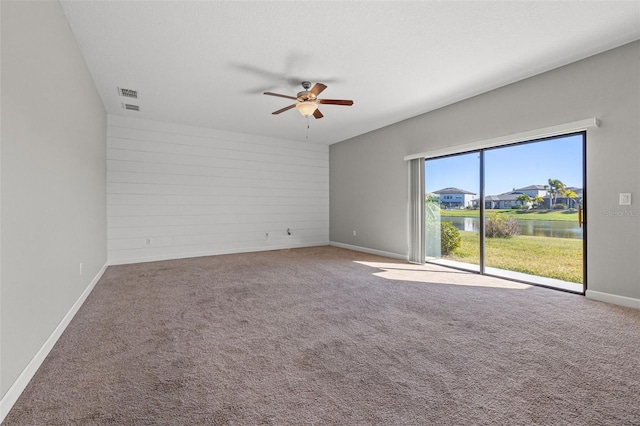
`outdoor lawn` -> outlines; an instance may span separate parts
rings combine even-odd
[[[510,238],[485,238],[485,244],[486,266],[582,284],[583,280],[582,261],[582,247],[583,241],[579,239],[538,237],[534,236],[515,236]],[[479,264],[479,233],[460,231],[461,239],[460,247],[451,254],[443,257],[451,260],[474,264]],[[564,214],[554,212],[552,214]]]
[[[533,209],[529,210],[511,209],[492,209],[488,209],[484,211],[487,217],[496,213],[501,213],[510,217],[514,217],[520,220],[538,220],[561,221],[577,221],[578,217],[578,213],[575,209],[567,210],[539,210]],[[480,210],[466,210],[441,210],[440,213],[441,217],[479,217]]]

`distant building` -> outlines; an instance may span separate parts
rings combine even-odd
[[[532,185],[522,188],[516,189],[513,191],[529,195],[532,199],[539,195],[544,198],[548,193],[548,186],[538,185]]]
[[[520,194],[527,194],[532,200],[537,196],[541,196],[544,200],[540,205],[541,208],[550,208],[550,196],[548,186],[538,185],[532,185],[521,188],[508,192],[497,195],[491,195],[485,196],[485,209],[508,209],[516,207],[520,207],[521,203],[517,199]],[[561,204],[569,208],[576,208],[583,196],[583,189],[574,187],[567,187],[566,190],[571,190],[576,193],[577,197],[572,199],[559,195],[555,200],[554,204]],[[479,208],[480,198],[471,200],[472,207]]]
[[[523,193],[518,191],[511,191],[503,194],[486,196],[485,199],[485,209],[509,209],[520,205],[520,203],[516,198]],[[473,200],[473,205],[477,206],[479,202],[479,199]]]
[[[576,198],[570,198],[565,196],[559,195],[556,199],[554,204],[562,204],[568,208],[577,208],[579,204],[581,204],[582,199],[584,194],[582,188],[572,187],[568,187],[565,189],[573,191],[576,194]],[[545,202],[546,206],[549,206],[549,196],[545,197]]]
[[[432,193],[438,196],[442,207],[449,209],[463,209],[467,207],[472,207],[472,201],[476,194],[462,189],[452,187],[448,187],[434,192]]]

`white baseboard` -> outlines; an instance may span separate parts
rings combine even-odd
[[[609,303],[623,306],[638,309],[640,310],[640,299],[633,298],[606,293],[587,289],[585,296],[590,299]]]
[[[108,264],[105,264],[100,270],[51,334],[37,353],[31,360],[12,385],[0,401],[0,423],[2,423],[7,415],[34,375],[71,321],[106,270]]]
[[[168,260],[172,260],[221,255],[246,253],[281,250],[300,248],[325,246],[330,244],[327,242],[316,242],[314,243],[286,244],[281,244],[264,247],[253,248],[231,249],[218,250],[198,252],[169,254],[165,255],[150,256],[122,259],[109,259],[107,265],[119,265],[143,263]]]
[[[395,253],[389,252],[357,246],[336,242],[330,241],[329,245],[356,251],[372,254],[390,258],[404,260],[408,261],[408,256]]]

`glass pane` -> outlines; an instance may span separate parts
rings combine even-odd
[[[480,259],[479,222],[478,198],[480,193],[479,188],[479,152],[474,152],[452,156],[425,160],[425,180],[426,198],[425,203],[426,229],[426,261],[433,262],[479,272]]]
[[[485,150],[485,273],[517,279],[578,292],[583,292],[583,230],[579,223],[579,212],[583,207],[583,134],[578,134],[535,142]]]

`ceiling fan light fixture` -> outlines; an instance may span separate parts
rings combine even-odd
[[[314,112],[317,108],[317,102],[305,101],[304,102],[300,102],[296,104],[296,107],[301,114],[306,117],[312,116]]]

